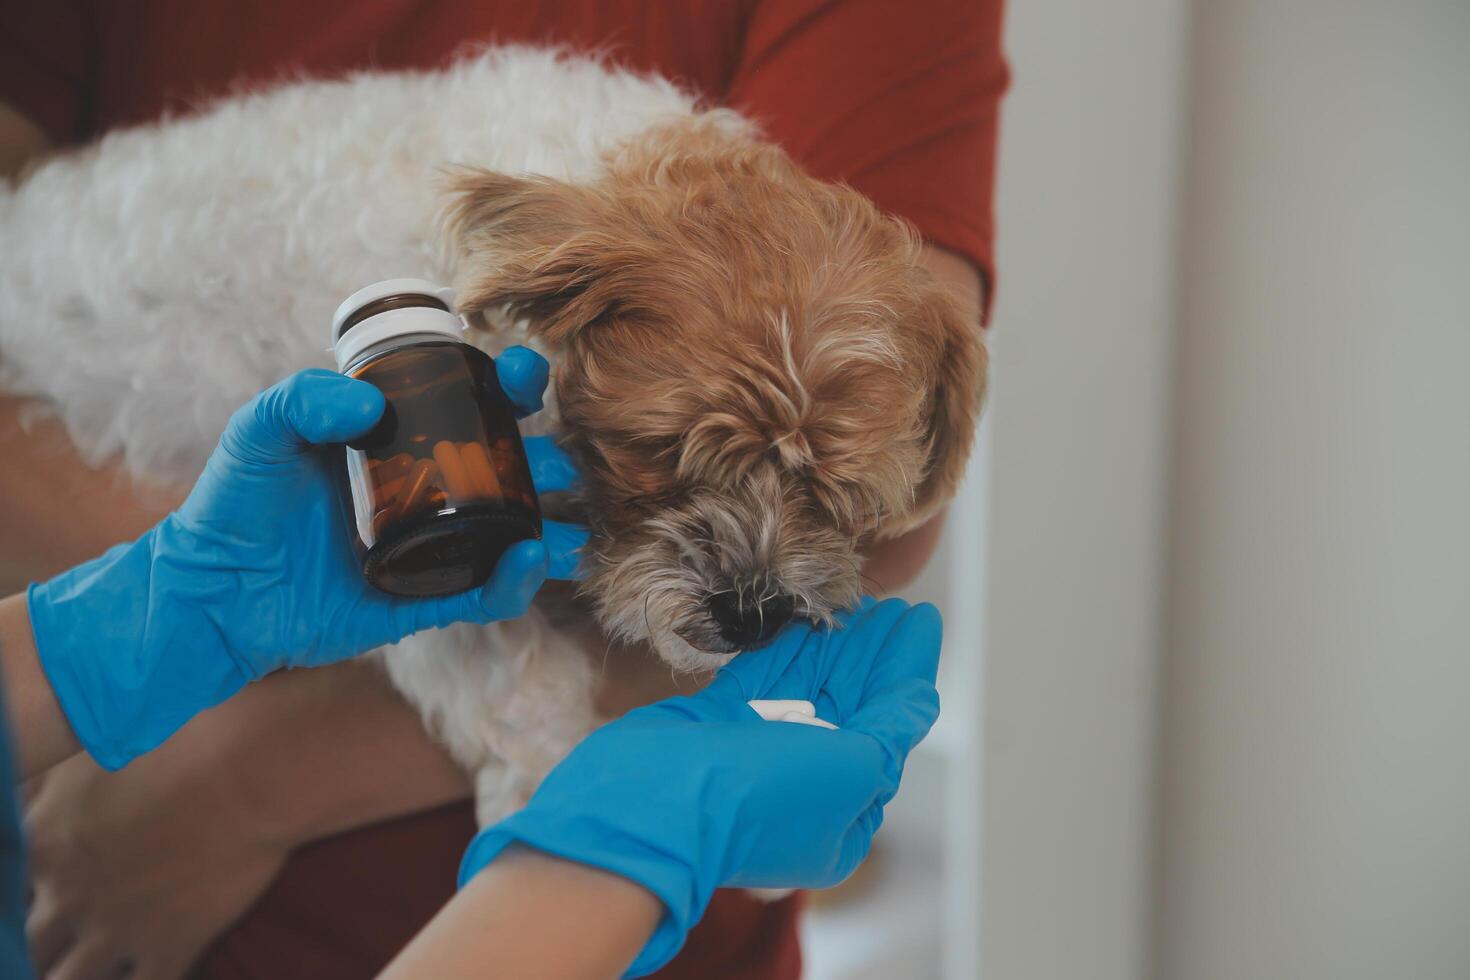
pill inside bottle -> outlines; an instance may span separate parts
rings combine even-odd
[[[387,594],[418,597],[454,594],[484,584],[504,551],[518,541],[541,537],[541,516],[512,403],[500,387],[492,358],[463,340],[464,322],[453,312],[453,291],[423,280],[401,279],[379,282],[355,293],[339,307],[333,322],[333,340],[339,371],[379,387],[388,403],[382,419],[372,432],[346,447],[347,469],[357,533],[364,551],[363,570],[369,582]]]

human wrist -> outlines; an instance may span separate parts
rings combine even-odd
[[[469,881],[381,974],[384,980],[455,976],[505,976],[553,980],[600,980],[646,973],[634,960],[662,915],[662,906],[651,893],[616,875],[529,849],[513,847]]]
[[[535,875],[546,880],[557,880],[585,895],[598,895],[629,911],[626,917],[647,919],[649,933],[664,911],[662,902],[651,892],[635,881],[590,865],[565,859],[529,846],[513,844],[500,854],[495,863],[500,871],[518,875]]]
[[[617,826],[607,826],[595,833],[589,833],[588,822],[597,823],[595,816],[574,807],[556,806],[538,810],[532,806],[480,832],[467,848],[459,873],[459,888],[466,889],[475,878],[513,856],[530,853],[622,880],[657,902],[659,913],[628,975],[641,976],[662,967],[679,951],[690,929],[702,915],[712,895],[712,888],[701,887],[694,870],[639,834]]]
[[[561,858],[533,848],[513,845],[499,856],[496,869],[513,882],[537,881],[541,888],[557,895],[560,903],[570,900],[583,909],[595,909],[602,918],[601,931],[605,933],[603,942],[623,948],[617,957],[625,965],[625,976],[642,976],[654,971],[671,959],[683,942],[683,932],[672,938],[672,946],[664,951],[665,944],[658,941],[668,916],[665,905],[656,895],[633,880],[597,867]]]
[[[0,725],[8,719],[12,731],[24,732],[25,737],[14,747],[19,779],[27,779],[76,752],[78,744],[74,731],[59,704],[39,661],[25,595],[16,594],[0,599],[0,690],[4,703],[0,705]]]
[[[559,908],[569,905],[597,909],[602,919],[598,930],[620,938],[625,950],[620,959],[626,966],[623,976],[638,977],[654,972],[672,959],[683,943],[688,927],[675,925],[663,900],[639,881],[599,866],[563,857],[528,844],[513,842],[504,848],[479,874],[498,878],[522,894],[530,887],[557,895]]]

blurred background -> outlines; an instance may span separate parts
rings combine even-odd
[[[1160,980],[1470,977],[1470,451],[1470,4],[1462,0],[1024,0],[1008,10],[1007,48],[1015,79],[1004,108],[998,202],[1000,280],[992,336],[992,391],[985,434],[941,556],[916,592],[946,608],[945,718],[912,767],[872,868],[843,901],[819,906],[807,926],[811,977]]]

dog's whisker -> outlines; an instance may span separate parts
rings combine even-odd
[[[649,636],[655,635],[649,615],[649,603],[652,597],[652,593],[650,592],[645,595],[643,610],[645,628]]]

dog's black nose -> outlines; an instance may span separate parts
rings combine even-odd
[[[732,645],[743,650],[757,648],[769,642],[781,628],[791,620],[794,612],[794,599],[786,594],[768,594],[758,598],[756,593],[728,590],[711,594],[707,604],[710,615],[718,627],[721,637]]]

